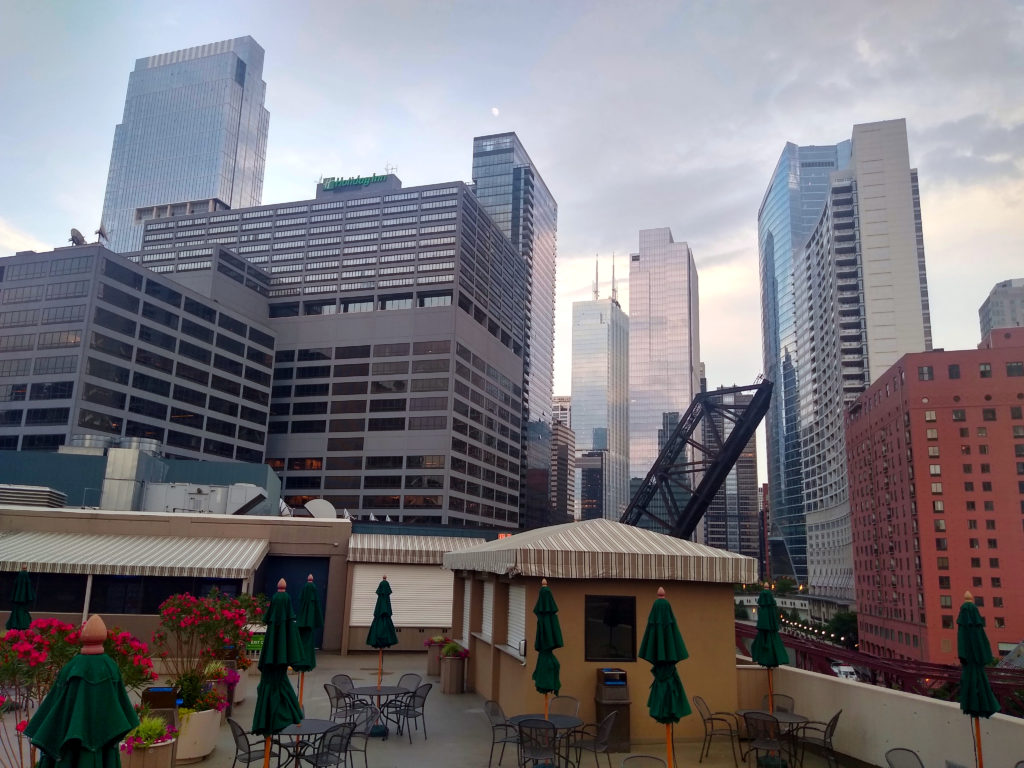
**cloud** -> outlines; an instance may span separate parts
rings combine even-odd
[[[19,251],[31,250],[44,252],[52,250],[53,246],[42,241],[31,234],[20,230],[5,219],[0,216],[0,257],[13,255]]]

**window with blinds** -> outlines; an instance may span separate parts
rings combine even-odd
[[[518,653],[521,645],[526,639],[526,589],[524,585],[509,585],[507,629],[507,645]]]
[[[494,581],[486,581],[483,585],[482,623],[481,628],[481,636],[488,642],[492,641],[493,635],[494,584]]]

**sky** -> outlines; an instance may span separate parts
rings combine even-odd
[[[601,295],[608,296],[614,253],[620,301],[628,311],[628,253],[637,250],[639,229],[667,227],[693,250],[699,274],[701,347],[710,386],[751,383],[762,369],[756,213],[784,143],[831,144],[849,138],[854,123],[906,118],[911,161],[919,170],[934,346],[967,349],[979,343],[978,308],[996,282],[1024,276],[1024,3],[997,0],[845,3],[554,0],[315,2],[47,2],[0,0],[0,256],[66,244],[71,226],[90,233],[99,225],[114,127],[121,117],[128,76],[136,58],[248,34],[265,48],[266,103],[271,115],[263,203],[312,198],[318,177],[378,174],[389,164],[406,185],[470,179],[473,136],[515,130],[559,204],[555,394],[570,394],[571,302],[591,298],[596,255],[600,259]]]

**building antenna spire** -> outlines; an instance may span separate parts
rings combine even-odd
[[[615,275],[615,253],[613,250],[612,259],[612,277],[611,298],[614,303],[618,304],[617,295],[617,287]]]
[[[596,301],[599,297],[599,279],[598,275],[599,265],[599,259],[598,254],[595,254],[595,278],[593,286],[593,299]]]

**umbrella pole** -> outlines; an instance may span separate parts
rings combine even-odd
[[[269,735],[265,737],[264,760],[264,768],[269,768],[270,755],[271,749],[271,738]]]
[[[973,717],[976,753],[977,764],[977,768],[983,768],[983,760],[980,727],[980,717]]]
[[[300,670],[299,678],[298,695],[298,699],[300,707],[301,707],[303,703],[304,683],[304,678],[305,672]]]
[[[772,680],[772,667],[767,667],[768,677],[769,705],[769,712],[774,714],[773,678]]]
[[[673,768],[673,749],[671,727],[671,723],[666,723],[666,748],[667,764],[668,768]]]
[[[379,690],[381,686],[382,676],[382,661],[383,651],[382,647],[379,651],[378,665],[377,684]]]
[[[549,693],[544,693],[544,718],[545,720],[549,719]]]

